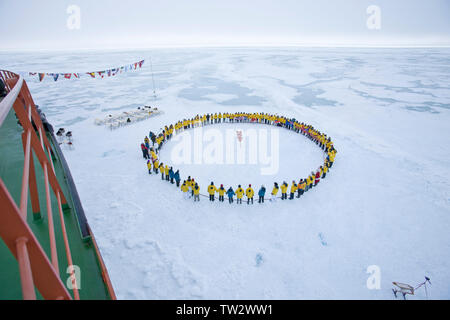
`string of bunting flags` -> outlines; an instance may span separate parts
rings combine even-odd
[[[50,73],[28,72],[20,72],[21,75],[37,76],[40,82],[47,76],[53,78],[54,81],[57,81],[59,79],[65,79],[78,78],[86,76],[90,76],[92,78],[101,78],[114,76],[120,73],[126,72],[137,69],[142,67],[144,60],[141,61],[115,68],[99,71],[80,73]]]

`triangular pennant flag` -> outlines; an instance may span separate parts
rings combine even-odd
[[[107,70],[107,74],[109,78],[111,75],[111,70]]]
[[[144,62],[144,60],[141,60],[139,63],[139,67],[141,68]]]
[[[100,78],[104,78],[104,75],[102,75],[106,72],[104,71],[99,71],[96,73],[100,74],[98,75],[102,77]]]
[[[52,75],[54,79],[54,81],[58,81],[57,80],[59,76],[59,74],[57,73],[56,73],[52,74]]]
[[[95,78],[95,72],[87,72],[87,74],[88,74],[93,78]]]
[[[29,72],[29,75],[32,76],[36,75],[38,73],[34,72]]]
[[[134,64],[134,69],[136,69],[138,64],[137,62],[135,63]]]
[[[73,73],[74,77],[79,78],[80,76],[80,74],[78,73]]]
[[[38,75],[40,83],[44,78],[45,76],[45,73],[39,73]]]

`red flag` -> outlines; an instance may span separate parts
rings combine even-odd
[[[144,62],[144,60],[141,60],[139,63],[139,67],[141,68]]]
[[[102,77],[100,78],[104,78],[104,75],[102,75],[106,72],[104,71],[99,71],[96,73],[100,74],[98,75]]]
[[[77,73],[73,73],[74,77],[78,78],[81,76]]]
[[[70,73],[65,73],[64,76],[64,78],[69,79],[70,79],[72,74]]]

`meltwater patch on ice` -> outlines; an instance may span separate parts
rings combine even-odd
[[[255,257],[256,267],[260,267],[264,261],[263,255],[261,253],[257,253]]]
[[[322,245],[324,246],[328,246],[328,244],[325,240],[325,238],[323,234],[321,233],[319,233],[318,236]]]
[[[111,157],[118,156],[125,154],[125,152],[124,150],[120,150],[113,149],[103,152],[102,156],[103,158],[107,158]]]

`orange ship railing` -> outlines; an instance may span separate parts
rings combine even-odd
[[[71,299],[71,296],[59,277],[59,269],[52,210],[50,188],[56,196],[67,260],[69,266],[73,265],[72,257],[64,221],[62,205],[67,204],[67,200],[57,179],[51,158],[52,147],[45,134],[45,130],[25,81],[17,74],[7,71],[0,71],[0,77],[5,84],[8,94],[0,103],[0,127],[12,106],[24,130],[22,137],[24,152],[24,162],[20,203],[20,207],[16,205],[2,179],[0,177],[0,205],[2,212],[0,227],[0,236],[18,261],[23,297],[25,299],[36,299],[35,286],[44,299]],[[40,208],[36,178],[32,156],[33,151],[43,169],[44,174],[48,227],[50,243],[51,263],[27,223],[28,191],[30,195],[33,214],[39,214]],[[70,268],[70,277],[72,281],[74,299],[80,299],[74,272],[74,268]]]

